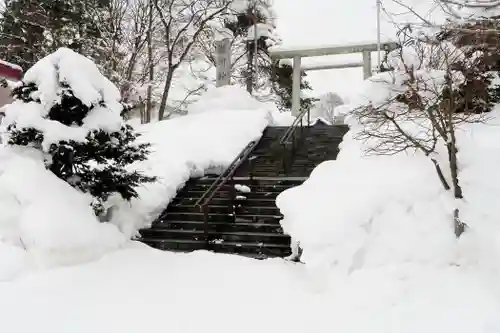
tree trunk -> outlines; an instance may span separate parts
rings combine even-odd
[[[463,192],[461,187],[459,183],[458,174],[457,151],[455,138],[455,134],[451,132],[451,142],[447,144],[448,153],[449,157],[450,171],[452,180],[454,199],[463,199]],[[455,236],[458,238],[465,232],[467,226],[465,222],[461,221],[459,217],[459,209],[457,208],[453,211],[453,216]]]
[[[146,118],[147,123],[151,122],[152,106],[152,88],[154,77],[154,70],[153,53],[152,36],[153,14],[153,4],[151,0],[149,2],[149,15],[148,38],[148,55],[149,75],[149,79],[147,91],[147,95]]]
[[[161,101],[159,108],[158,120],[160,121],[163,120],[167,103],[169,92],[171,85],[175,68],[175,67],[169,65],[167,76],[165,83],[164,89]]]
[[[254,48],[251,43],[251,41],[247,42],[247,52],[248,56],[247,63],[246,84],[246,89],[249,94],[252,94],[253,90],[253,74],[255,69],[253,68]]]
[[[437,160],[433,158],[431,158],[431,162],[432,161],[434,165],[439,178],[441,183],[446,191],[449,191],[451,188],[448,183]]]

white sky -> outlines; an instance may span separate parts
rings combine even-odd
[[[274,0],[274,7],[277,13],[278,32],[285,46],[337,44],[371,41],[375,42],[377,38],[376,25],[376,0]],[[330,91],[334,91],[345,97],[351,96],[363,78],[362,68],[308,72],[308,79],[311,83],[316,93],[324,93]],[[423,15],[429,17],[428,13],[434,4],[432,0],[405,0]],[[382,21],[382,39],[394,38],[395,33],[394,25],[390,23],[386,15]],[[391,0],[382,0],[384,6],[391,12],[408,12],[395,4]],[[336,59],[360,59],[361,55],[337,57]],[[304,63],[315,62],[318,58],[303,60]],[[430,12],[435,14],[441,14],[435,10]],[[403,20],[403,16],[398,16],[399,20]],[[376,61],[375,55],[372,60]]]

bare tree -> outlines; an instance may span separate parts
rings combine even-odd
[[[131,89],[133,85],[133,78],[136,68],[141,57],[148,39],[149,34],[148,33],[151,28],[149,25],[149,0],[136,0],[130,5],[126,15],[125,23],[122,29],[124,30],[125,37],[124,46],[127,50],[127,57],[123,66],[123,82],[120,89],[123,97],[127,101],[130,97]]]
[[[439,180],[444,190],[449,191],[455,200],[464,200],[464,193],[460,183],[460,172],[458,160],[457,130],[466,124],[483,122],[492,105],[492,97],[487,89],[475,91],[475,82],[490,82],[489,72],[484,66],[484,57],[480,54],[470,56],[463,50],[447,42],[431,37],[425,38],[421,35],[415,37],[403,32],[401,43],[402,47],[392,55],[396,71],[379,76],[377,83],[386,87],[387,96],[381,101],[371,103],[367,106],[356,109],[353,113],[361,122],[363,129],[357,134],[357,138],[369,143],[367,152],[372,154],[391,155],[410,150],[422,152],[433,163]],[[465,231],[466,225],[459,217],[458,205],[453,211],[455,234],[458,238]],[[444,147],[446,159],[439,154]]]
[[[164,118],[168,98],[175,72],[182,63],[187,60],[193,48],[205,30],[209,29],[211,23],[214,19],[227,12],[229,5],[233,2],[229,0],[153,0],[155,6],[158,12],[160,21],[163,27],[163,41],[166,57],[166,70],[164,87],[159,109],[158,119],[161,120]]]

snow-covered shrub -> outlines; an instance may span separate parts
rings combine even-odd
[[[62,48],[54,53],[42,59],[26,72],[22,82],[13,92],[15,100],[5,111],[6,115],[2,124],[6,134],[6,142],[12,146],[36,147],[44,152],[46,167],[59,178],[86,193],[90,193],[94,199],[92,205],[96,214],[102,214],[104,210],[103,204],[112,193],[119,193],[126,201],[137,196],[136,187],[142,183],[154,181],[154,177],[147,177],[136,171],[127,171],[126,166],[134,162],[146,159],[149,145],[145,143],[137,144],[135,141],[138,136],[131,126],[125,124],[121,116],[123,110],[118,89],[102,75],[92,61],[68,49]]]

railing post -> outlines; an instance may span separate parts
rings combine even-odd
[[[231,178],[228,182],[230,186],[229,191],[229,209],[232,219],[232,223],[234,223],[236,222],[235,218],[236,210],[235,206],[237,202],[236,199],[237,192],[236,194],[236,192],[234,179],[231,176]]]
[[[203,204],[202,208],[204,223],[204,234],[205,246],[206,250],[210,250],[209,230],[209,209],[208,205],[204,204]]]
[[[287,173],[287,164],[286,160],[287,150],[287,144],[285,143],[283,144],[282,145],[282,167],[285,174]]]
[[[253,178],[253,171],[255,166],[255,162],[254,161],[256,158],[254,156],[250,156],[248,160],[249,160],[249,177],[252,182]]]

